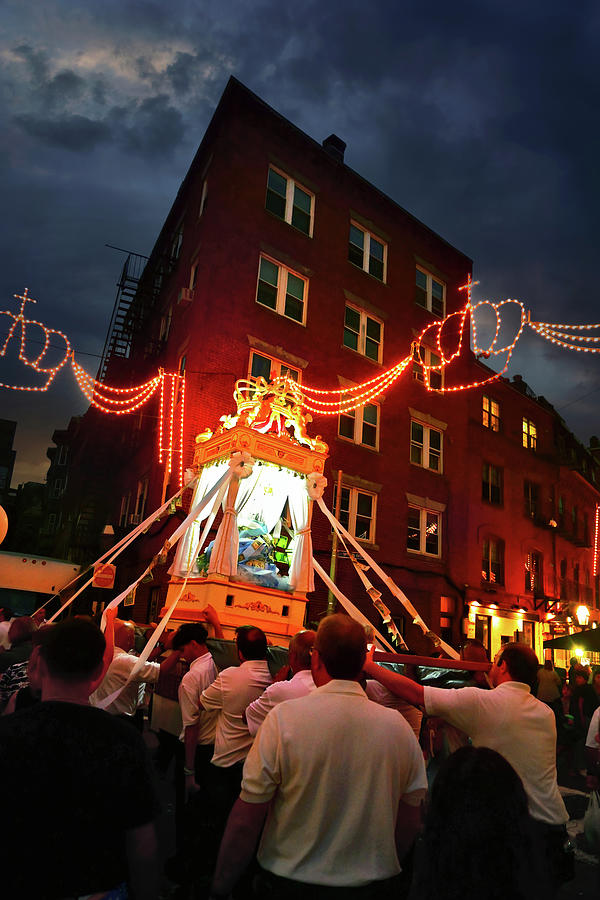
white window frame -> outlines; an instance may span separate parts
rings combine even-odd
[[[370,403],[349,412],[341,413],[338,417],[338,435],[341,440],[348,441],[372,450],[379,451],[379,444],[381,413],[381,408],[379,404],[375,403]],[[367,424],[372,426],[373,423],[364,423],[364,412],[365,406],[369,406],[374,407],[377,411],[377,421],[375,426],[376,432],[374,445],[363,442],[363,425]],[[341,423],[343,418],[353,420],[353,437],[347,436],[341,433]]]
[[[301,384],[301,370],[291,365],[284,361],[272,356],[269,354],[252,348],[249,355],[248,372],[248,379],[254,381],[258,376],[253,376],[252,371],[253,357],[257,356],[263,359],[267,359],[271,362],[270,375],[270,381],[277,377],[281,377],[283,368],[297,373],[296,383]]]
[[[344,312],[344,325],[343,346],[375,362],[382,363],[383,352],[384,324],[380,319],[361,308],[353,304],[346,302]],[[366,352],[368,319],[378,324],[380,328],[380,339],[378,343],[378,354],[376,359],[370,356]],[[360,318],[359,331],[357,332],[350,328],[346,323],[346,309],[350,309],[357,313]],[[346,329],[352,333],[357,335],[357,348],[350,347],[345,341],[345,333]],[[368,340],[374,340],[370,336]]]
[[[207,188],[208,184],[207,179],[203,180],[201,195],[198,212],[198,220],[202,217],[206,207],[207,197]]]
[[[500,403],[488,395],[484,394],[482,397],[482,425],[495,433],[499,433],[501,424]],[[493,411],[495,406],[496,412]]]
[[[524,416],[522,418],[522,443],[524,448],[536,452],[537,448],[537,427],[535,423]]]
[[[437,369],[431,369],[431,366],[441,366],[442,362],[440,357],[429,348],[422,345],[416,346],[413,352],[413,379],[425,385],[425,378],[423,366],[429,367],[429,387],[435,390],[441,390],[444,386],[444,372],[443,368]],[[436,386],[433,385],[432,380],[436,380]],[[437,380],[439,377],[439,386],[437,386]],[[436,361],[432,360],[433,355]]]
[[[362,543],[375,544],[377,501],[377,494],[370,491],[357,488],[342,482],[342,491],[347,490],[349,494],[348,524],[347,529],[356,539]],[[370,497],[372,502],[369,534],[368,538],[358,537],[356,533],[358,500],[360,494]],[[333,501],[333,510],[335,514],[337,503],[337,484],[334,484]]]
[[[385,284],[387,281],[387,261],[388,245],[380,236],[371,232],[366,228],[355,220],[351,220],[350,225],[363,233],[364,237],[363,244],[363,259],[360,267],[350,259],[351,264],[361,269],[379,282]],[[383,274],[382,279],[370,272],[369,264],[371,239],[375,240],[379,244],[383,246]],[[349,238],[349,247],[351,243]],[[358,246],[353,243],[352,246]]]
[[[170,250],[170,260],[172,264],[180,258],[183,242],[184,230],[183,223],[180,223],[174,233],[171,241]]]
[[[437,474],[443,474],[444,451],[444,433],[443,431],[417,419],[411,417],[410,424],[410,447],[409,456],[411,464],[419,467],[424,468]],[[440,435],[439,464],[438,470],[430,465],[431,457],[431,452],[437,454],[437,448],[430,448],[430,437],[432,432]],[[413,424],[422,427],[423,431],[423,443],[421,444],[413,439]],[[413,447],[417,447],[421,448],[421,462],[414,461],[412,451]]]
[[[65,491],[66,485],[66,478],[56,478],[52,480],[51,499],[59,499]]]
[[[275,166],[270,164],[267,176],[267,197],[269,189],[269,171],[273,171],[281,177],[286,180],[285,210],[283,218],[266,206],[266,197],[265,200],[265,209],[281,221],[285,222],[301,233],[311,238],[313,235],[314,213],[315,207],[315,195],[302,184],[293,178],[284,171]],[[310,220],[309,231],[307,232],[293,224],[294,196],[296,187],[305,194],[310,197]]]
[[[437,318],[443,319],[446,314],[446,283],[419,264],[416,264],[415,270],[415,289],[416,287],[416,270],[425,275],[427,280],[426,295],[426,304],[425,306],[417,302],[415,297],[415,304],[421,308],[426,309],[430,312]],[[434,281],[442,286],[443,292],[443,296],[442,300],[443,308],[441,314],[433,311],[433,300],[432,281]]]
[[[441,558],[442,552],[442,511],[428,508],[424,506],[420,506],[413,503],[409,503],[408,510],[417,510],[419,513],[419,549],[408,548],[408,517],[407,520],[407,539],[406,549],[409,554],[428,556],[432,558]],[[427,515],[435,516],[437,520],[438,544],[438,553],[427,552],[426,544]]]
[[[297,272],[289,268],[277,260],[265,254],[260,254],[257,280],[256,297],[256,301],[263,309],[268,309],[277,314],[296,324],[304,326],[306,325],[309,280]],[[278,270],[276,305],[275,309],[259,300],[258,293],[260,284],[261,262],[263,259],[276,266]],[[303,300],[303,316],[302,321],[285,314],[285,306],[287,290],[287,283],[289,274],[293,275],[304,283]],[[285,273],[285,277],[282,277],[282,273]]]

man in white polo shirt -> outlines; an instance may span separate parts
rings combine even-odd
[[[258,852],[260,895],[275,900],[326,896],[346,898],[367,896],[374,899],[396,897],[401,860],[413,841],[420,823],[420,809],[427,785],[423,757],[410,726],[396,711],[371,703],[357,681],[367,652],[364,628],[346,615],[332,615],[321,621],[312,655],[312,671],[316,689],[303,697],[278,704],[267,714],[245,763],[241,795],[232,809],[222,843],[209,897],[227,897],[251,858],[266,818]]]
[[[261,696],[246,708],[244,715],[250,734],[254,737],[266,716],[274,706],[283,701],[304,696],[316,688],[311,671],[311,654],[316,635],[314,631],[306,630],[295,635],[291,640],[289,645],[288,656],[289,669],[292,673],[292,679],[277,681],[268,687]]]
[[[216,819],[223,827],[232,805],[239,792],[244,761],[252,744],[253,739],[242,717],[248,705],[260,696],[272,682],[267,660],[267,641],[264,632],[256,627],[243,626],[237,630],[236,643],[240,666],[226,668],[220,672],[214,682],[203,691],[199,699],[201,707],[208,711],[218,711],[212,767],[212,788]]]
[[[494,690],[486,691],[473,687],[454,689],[424,687],[403,676],[385,669],[369,660],[365,663],[365,671],[395,693],[414,705],[423,706],[427,714],[441,717],[467,734],[475,746],[486,746],[497,751],[510,763],[521,778],[528,797],[530,814],[539,825],[549,851],[549,861],[557,859],[556,849],[566,841],[565,824],[569,818],[557,784],[556,759],[556,733],[555,716],[550,708],[531,694],[531,685],[535,680],[539,664],[534,651],[525,644],[507,643],[497,654],[489,674]]]

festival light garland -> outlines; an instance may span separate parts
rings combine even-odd
[[[71,345],[66,335],[62,332],[48,327],[36,320],[29,320],[25,318],[24,313],[26,302],[34,303],[38,302],[29,296],[27,287],[22,295],[14,295],[15,298],[22,301],[20,309],[17,315],[7,310],[0,311],[0,316],[7,316],[13,320],[0,353],[0,357],[5,356],[6,351],[18,325],[20,325],[20,337],[18,358],[26,366],[41,374],[48,375],[47,383],[38,387],[10,385],[0,382],[0,387],[19,391],[34,392],[46,392],[57,374],[72,354]],[[41,328],[45,336],[44,346],[42,350],[34,360],[29,360],[25,353],[26,330],[26,324],[36,325]],[[65,352],[62,361],[55,366],[47,368],[40,365],[45,356],[50,344],[50,337],[53,333],[64,340],[65,346]]]
[[[510,298],[498,303],[485,300],[472,304],[472,288],[480,282],[473,282],[469,273],[466,282],[457,289],[467,293],[467,302],[462,309],[426,326],[412,344],[412,353],[385,371],[357,385],[331,389],[320,389],[288,379],[288,387],[296,402],[312,413],[328,416],[347,414],[371,402],[390,388],[414,361],[418,360],[423,376],[424,387],[430,392],[448,394],[479,387],[498,379],[506,372],[516,345],[526,325],[546,340],[567,349],[590,353],[600,353],[600,335],[582,335],[577,332],[600,330],[600,324],[574,325],[531,321],[522,302]],[[185,388],[185,375],[180,373],[166,373],[162,368],[152,379],[135,387],[115,388],[96,380],[76,362],[68,338],[63,332],[47,327],[43,323],[25,318],[24,311],[27,302],[36,303],[25,288],[23,295],[14,295],[21,303],[20,312],[0,311],[0,316],[8,316],[12,322],[0,353],[2,358],[20,325],[19,360],[36,372],[48,376],[46,383],[38,388],[0,383],[1,388],[34,392],[46,391],[62,367],[69,361],[80,389],[94,407],[107,414],[124,415],[136,411],[160,391],[158,450],[159,462],[165,461],[168,471],[172,471],[174,453],[179,453],[179,482],[183,480],[183,455]],[[474,354],[486,358],[507,354],[502,369],[487,378],[457,385],[433,387],[431,383],[431,371],[442,373],[462,353],[467,316],[471,322]],[[520,309],[520,322],[514,339],[503,346],[497,346],[502,323],[501,310],[512,303]],[[476,313],[482,306],[493,310],[495,317],[495,333],[488,348],[479,347]],[[37,325],[45,334],[44,346],[35,359],[28,359],[26,353],[26,325]],[[57,335],[65,342],[64,357],[56,366],[46,367],[41,365],[50,346],[51,335]],[[454,319],[459,320],[459,333],[456,349],[449,356],[444,349],[443,340],[449,322]],[[440,362],[434,365],[426,363],[423,350],[434,346]],[[177,429],[175,423],[178,402],[180,406]],[[168,399],[164,390],[168,380]],[[165,445],[165,428],[168,432],[168,439]]]
[[[593,564],[593,576],[596,577],[598,573],[598,564],[599,542],[600,507],[597,503],[595,513],[595,534],[594,541]]]

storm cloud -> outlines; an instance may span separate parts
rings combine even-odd
[[[4,308],[15,307],[11,296],[29,285],[38,300],[36,312],[45,322],[68,332],[84,366],[94,372],[109,322],[122,258],[105,243],[148,254],[231,73],[317,141],[334,131],[348,143],[345,162],[474,260],[475,300],[519,297],[539,320],[593,323],[599,318],[596,291],[600,125],[598,121],[600,8],[589,0],[572,5],[462,0],[457,3],[377,0],[367,5],[356,0],[300,0],[296,3],[174,0],[106,0],[101,4],[62,0],[39,6],[7,2],[0,56],[0,114],[6,124],[0,156],[0,189],[11,214],[3,217],[3,247],[11,247],[0,275]],[[584,439],[597,430],[600,366],[596,358],[557,350],[531,334],[518,347],[511,367],[563,412],[567,423]],[[64,371],[48,395],[51,403],[39,404],[39,397],[3,395],[2,415],[19,419],[19,479],[39,470],[51,432],[86,407]]]

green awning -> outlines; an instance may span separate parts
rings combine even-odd
[[[578,647],[583,650],[600,652],[600,628],[589,629],[570,635],[565,635],[544,642],[544,649],[557,650],[573,650]]]

